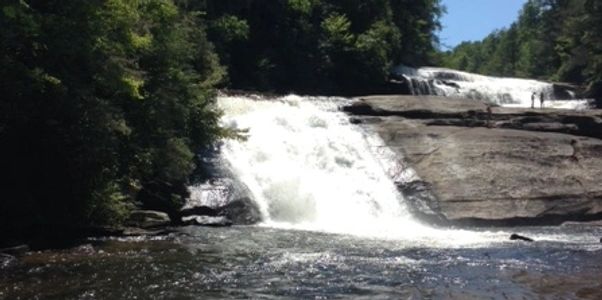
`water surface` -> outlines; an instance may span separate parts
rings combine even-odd
[[[602,236],[601,228],[536,228],[520,229],[521,233],[545,240],[534,243],[502,241],[476,245],[453,245],[429,247],[402,240],[378,239],[307,231],[287,230],[253,226],[216,229],[185,227],[166,237],[94,240],[73,249],[30,253],[0,269],[0,299],[216,299],[220,298],[255,299],[323,299],[346,298],[381,299],[481,299],[485,298],[502,299],[538,298],[565,299],[575,298],[598,299],[602,298],[602,246],[596,237]]]

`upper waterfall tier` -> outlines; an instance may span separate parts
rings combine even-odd
[[[475,74],[444,68],[425,67],[417,69],[405,66],[398,66],[392,73],[399,78],[405,80],[411,93],[415,95],[431,95],[466,98],[486,101],[503,106],[516,107],[531,107],[533,97],[535,106],[540,107],[540,98],[543,94],[544,103],[545,107],[562,108],[577,108],[587,106],[588,100],[576,100],[574,92],[568,89],[560,87],[548,82],[527,79],[494,77]]]

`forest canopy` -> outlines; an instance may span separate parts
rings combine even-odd
[[[354,94],[378,91],[385,83],[391,67],[402,62],[417,65],[430,64],[437,48],[436,33],[440,26],[439,20],[442,10],[438,0],[407,1],[403,0],[280,0],[272,1],[250,0],[217,1],[207,0],[187,0],[186,8],[206,12],[209,37],[215,44],[222,62],[228,70],[228,79],[226,83],[235,88],[266,91],[335,94]]]

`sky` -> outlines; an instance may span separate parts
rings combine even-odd
[[[443,49],[456,46],[463,41],[471,41],[480,40],[496,29],[500,29],[508,26],[517,19],[519,11],[527,0],[442,0],[442,2],[447,9],[447,13],[441,18],[443,28],[439,35],[440,41]]]

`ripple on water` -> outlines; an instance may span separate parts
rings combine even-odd
[[[507,298],[575,298],[600,299],[602,279],[602,250],[586,243],[553,241],[530,243],[502,242],[479,247],[429,247],[419,244],[412,246],[400,241],[381,239],[369,239],[353,236],[257,227],[235,227],[227,229],[208,229],[191,227],[182,229],[181,233],[163,240],[111,239],[92,241],[86,245],[66,250],[35,252],[26,255],[8,269],[0,269],[0,299],[36,298],[63,299],[180,298],[187,299],[210,298],[349,298],[382,299],[415,297],[464,299],[469,298],[494,298],[504,294]],[[544,234],[546,230],[559,235],[557,228],[526,228],[522,234]],[[577,237],[578,232],[566,231],[565,235],[575,237],[575,241],[587,241],[585,236]],[[588,236],[599,236],[598,232],[584,232]]]

